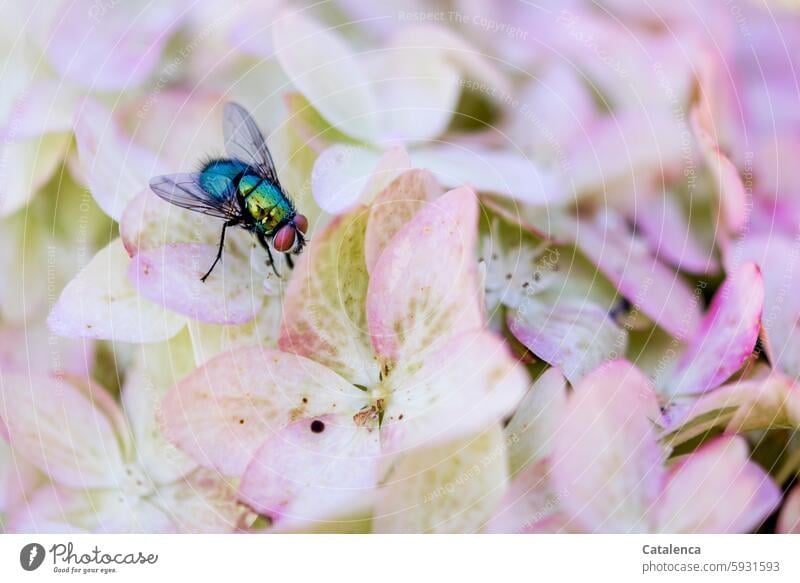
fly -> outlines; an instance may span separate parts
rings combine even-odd
[[[238,104],[229,103],[225,105],[223,129],[228,158],[213,159],[205,163],[199,172],[164,175],[150,179],[150,187],[156,195],[177,206],[224,220],[220,236],[216,258],[201,280],[205,282],[222,257],[226,228],[239,227],[251,232],[268,254],[269,263],[275,274],[279,276],[271,250],[285,254],[289,268],[293,268],[292,256],[300,253],[306,243],[305,235],[308,229],[308,218],[297,212],[291,199],[280,184],[273,160],[260,130],[248,112]]]

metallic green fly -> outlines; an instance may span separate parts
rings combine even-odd
[[[150,188],[162,199],[183,208],[224,219],[216,258],[201,280],[206,280],[222,257],[226,228],[238,226],[252,233],[267,252],[273,271],[278,274],[270,248],[285,254],[288,267],[293,268],[292,254],[300,254],[306,242],[305,237],[308,227],[308,219],[297,212],[293,203],[280,184],[274,163],[263,136],[255,122],[244,108],[234,103],[225,105],[223,129],[228,158],[213,159],[204,164],[199,172],[174,174],[155,177],[150,182]]]

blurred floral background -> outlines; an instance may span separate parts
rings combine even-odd
[[[800,532],[800,294],[800,83],[794,65],[800,54],[800,10],[792,1],[740,0],[649,2],[634,0],[503,1],[341,0],[323,2],[176,0],[165,1],[67,0],[6,5],[0,35],[0,527],[7,532]],[[222,110],[231,100],[249,109],[266,136],[281,182],[309,223],[309,242],[292,271],[282,262],[277,277],[255,239],[242,229],[229,229],[222,262],[204,284],[200,279],[216,253],[221,221],[167,204],[147,187],[153,175],[197,170],[205,159],[223,156]]]

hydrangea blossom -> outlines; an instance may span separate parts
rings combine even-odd
[[[205,465],[226,475],[241,476],[240,498],[276,525],[289,527],[309,521],[346,516],[368,504],[391,457],[484,431],[512,410],[526,385],[525,375],[497,337],[484,330],[471,257],[477,218],[477,202],[474,193],[462,187],[427,203],[404,226],[394,221],[396,234],[387,240],[388,217],[381,205],[391,205],[406,177],[402,176],[381,194],[372,209],[358,209],[331,224],[302,259],[288,291],[279,351],[257,347],[221,354],[180,382],[164,401],[163,418],[170,440]],[[436,270],[419,269],[423,257],[441,264]],[[369,236],[372,222],[377,220],[380,239]],[[410,212],[402,199],[395,212]],[[381,253],[367,252],[365,245],[377,245]],[[317,265],[329,266],[321,273]]]
[[[659,427],[663,422],[653,386],[639,371],[625,361],[615,361],[600,367],[581,381],[565,404],[555,379],[547,379],[548,392],[537,398],[539,405],[526,411],[529,423],[539,435],[544,421],[553,424],[552,446],[534,451],[516,479],[492,524],[495,529],[518,531],[558,530],[572,532],[736,532],[757,527],[780,502],[780,492],[770,477],[748,459],[747,445],[741,438],[733,436],[718,438],[690,454],[676,459],[667,467],[669,451],[659,440]],[[535,416],[545,410],[555,413],[555,420],[540,420]]]
[[[325,124],[344,136],[346,143],[329,145],[317,159],[313,176],[315,197],[321,208],[333,213],[341,212],[360,202],[366,202],[363,192],[367,175],[364,170],[374,166],[383,151],[394,146],[408,146],[414,166],[430,167],[443,185],[454,187],[467,182],[478,189],[508,194],[534,204],[545,204],[557,195],[547,172],[517,154],[465,143],[461,148],[442,147],[429,143],[446,130],[465,81],[472,80],[500,89],[500,95],[508,93],[507,83],[491,63],[457,36],[442,28],[421,26],[400,30],[382,49],[366,55],[359,54],[334,32],[299,14],[290,14],[275,29],[274,43],[277,58],[304,98],[325,119],[309,124],[302,114],[309,106],[300,107],[294,123],[307,125],[306,132],[315,137],[328,133]],[[329,91],[331,86],[345,86],[347,91]]]
[[[9,522],[11,531],[88,532],[185,532],[235,530],[244,512],[235,500],[233,487],[215,474],[196,467],[193,462],[165,442],[156,424],[155,412],[159,397],[170,380],[153,376],[148,369],[162,375],[167,371],[147,361],[158,360],[157,352],[146,352],[130,372],[123,391],[122,407],[113,401],[101,386],[73,378],[61,378],[39,374],[4,374],[2,391],[3,401],[2,421],[10,444],[21,459],[28,461],[50,480],[27,493],[27,504],[11,508]],[[176,373],[188,363],[178,364],[185,356],[178,355],[173,361]],[[21,482],[28,473],[23,465],[16,479]]]

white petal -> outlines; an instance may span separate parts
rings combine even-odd
[[[523,202],[535,205],[557,204],[567,200],[568,192],[559,186],[551,172],[515,152],[489,149],[477,146],[460,146],[456,144],[419,147],[411,153],[413,166],[430,169],[444,186],[452,188],[467,184],[479,192],[502,194]]]
[[[506,440],[508,445],[511,471],[515,474],[527,465],[535,463],[548,455],[554,444],[553,433],[566,405],[567,392],[566,382],[562,374],[555,368],[550,368],[530,387],[505,429]]]
[[[508,476],[504,436],[499,424],[482,434],[436,447],[405,454],[396,464],[386,478],[375,505],[373,526],[374,532],[405,533],[471,533],[479,531],[487,521],[504,494]]]
[[[69,487],[83,488],[114,487],[124,475],[125,463],[123,449],[125,428],[118,408],[102,387],[94,384],[82,386],[48,376],[4,373],[0,389],[3,399],[3,408],[0,412],[12,445],[18,455],[34,464],[58,483]]]
[[[276,57],[293,83],[333,127],[349,135],[373,143],[380,135],[379,118],[375,115],[378,110],[375,96],[369,85],[359,57],[336,32],[298,13],[286,13],[275,23],[273,40],[275,45]]]

